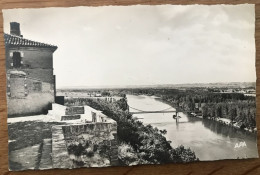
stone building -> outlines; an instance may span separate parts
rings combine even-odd
[[[20,24],[16,22],[10,22],[10,34],[4,34],[6,53],[6,62],[7,84],[7,92],[8,114],[9,117],[21,116],[38,114],[47,113],[49,107],[55,100],[56,87],[55,86],[55,76],[53,73],[53,54],[57,48],[57,46],[52,45],[34,41],[27,39],[23,38],[21,34],[20,28]]]

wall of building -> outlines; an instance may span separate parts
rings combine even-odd
[[[54,98],[52,94],[48,93],[31,93],[27,95],[26,98],[7,98],[8,112],[8,117],[26,116],[31,115],[41,114],[45,114],[47,113],[50,106],[54,101]]]
[[[14,97],[21,98],[25,97],[25,79],[24,77],[14,76],[16,77],[9,78],[8,81],[8,87],[7,92],[11,93],[9,94],[7,94]]]
[[[15,80],[15,84],[11,83],[13,78],[9,78],[10,82],[10,95],[8,91],[7,90],[8,116],[11,117],[18,116],[22,116],[38,114],[47,113],[48,110],[55,99],[54,94],[53,85],[49,83],[44,82],[40,82],[36,80],[27,78],[26,79],[25,81],[19,81]],[[41,87],[40,91],[35,89],[33,83],[41,83]],[[15,91],[19,91],[19,96],[16,95],[18,94],[12,94],[15,93],[11,90],[15,88]],[[9,80],[7,83],[9,84]],[[12,86],[16,87],[12,88]],[[25,85],[26,82],[26,87]]]
[[[9,77],[7,82],[7,86],[8,116],[10,117],[31,115],[47,113],[51,105],[49,105],[55,101],[55,78],[53,74],[53,50],[50,48],[26,47],[14,47],[10,48],[6,48],[6,65],[7,73]],[[17,52],[16,51],[21,53],[22,58],[21,60],[23,65],[19,68],[14,68],[12,65],[12,60],[13,52]],[[25,81],[17,81],[10,77],[10,71],[17,70],[26,73],[25,77]],[[39,82],[41,86],[40,90],[35,88],[35,83]],[[11,90],[13,93],[10,95]]]
[[[22,47],[20,48],[8,48],[6,52],[6,66],[7,72],[8,74],[8,70],[13,70],[15,69],[12,65],[12,53],[17,51],[21,53],[22,57],[22,64],[21,68],[16,69],[19,70],[21,70],[25,72],[29,77],[35,78],[41,80],[45,82],[53,83],[54,85],[53,65],[53,52],[51,49],[47,48],[38,48]]]
[[[6,53],[6,68],[8,69],[12,69],[11,63],[12,61],[12,53],[15,52],[21,52],[22,54],[22,58],[23,64],[26,68],[27,67],[34,69],[36,68],[49,69],[53,69],[53,53],[52,49],[48,48],[30,47],[14,47],[10,48],[7,48]]]
[[[29,77],[34,78],[40,80],[44,82],[46,82],[54,84],[54,79],[53,70],[47,69],[23,69],[23,70],[27,75]]]
[[[26,80],[28,94],[37,92],[38,93],[48,93],[52,95],[53,97],[54,95],[54,85],[50,83],[39,81],[35,79],[32,79],[27,77]],[[37,91],[34,86],[34,83],[41,83],[41,91]]]

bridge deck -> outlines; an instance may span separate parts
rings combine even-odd
[[[175,110],[173,111],[142,111],[132,112],[129,113],[133,114],[139,114],[152,113],[170,113],[177,112]]]

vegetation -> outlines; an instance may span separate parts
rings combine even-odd
[[[189,88],[188,90],[168,89],[133,89],[128,91],[128,93],[138,94],[155,95],[159,97],[164,101],[184,111],[197,112],[202,112],[203,117],[208,118],[225,118],[229,119],[234,122],[240,123],[249,129],[252,129],[256,127],[256,101],[255,97],[251,96],[246,96],[240,93],[225,93],[213,92],[212,89],[202,88]],[[199,107],[202,110],[198,111]],[[126,90],[123,91],[125,94]]]
[[[185,149],[183,146],[173,149],[170,144],[163,135],[167,131],[161,131],[155,128],[150,125],[145,126],[142,122],[132,117],[132,115],[126,110],[127,106],[126,97],[118,101],[111,103],[101,100],[85,99],[67,99],[66,105],[88,105],[98,110],[101,110],[106,115],[117,121],[118,128],[117,129],[118,133],[118,137],[120,144],[120,157],[124,164],[130,165],[133,164],[161,163],[178,162],[190,162],[198,160],[194,152],[189,149]],[[129,154],[128,154],[121,150],[127,150]]]
[[[94,156],[94,153],[98,152],[101,156],[106,157],[108,156],[109,148],[109,146],[105,145],[102,144],[102,145],[93,144],[91,141],[87,140],[80,140],[83,142],[78,144],[70,143],[68,146],[68,150],[69,154],[72,154],[78,157],[82,156],[80,155],[85,155],[90,158]]]

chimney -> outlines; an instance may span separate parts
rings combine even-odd
[[[10,25],[10,34],[12,35],[16,35],[17,36],[22,37],[20,30],[20,24],[16,22],[11,22]]]

